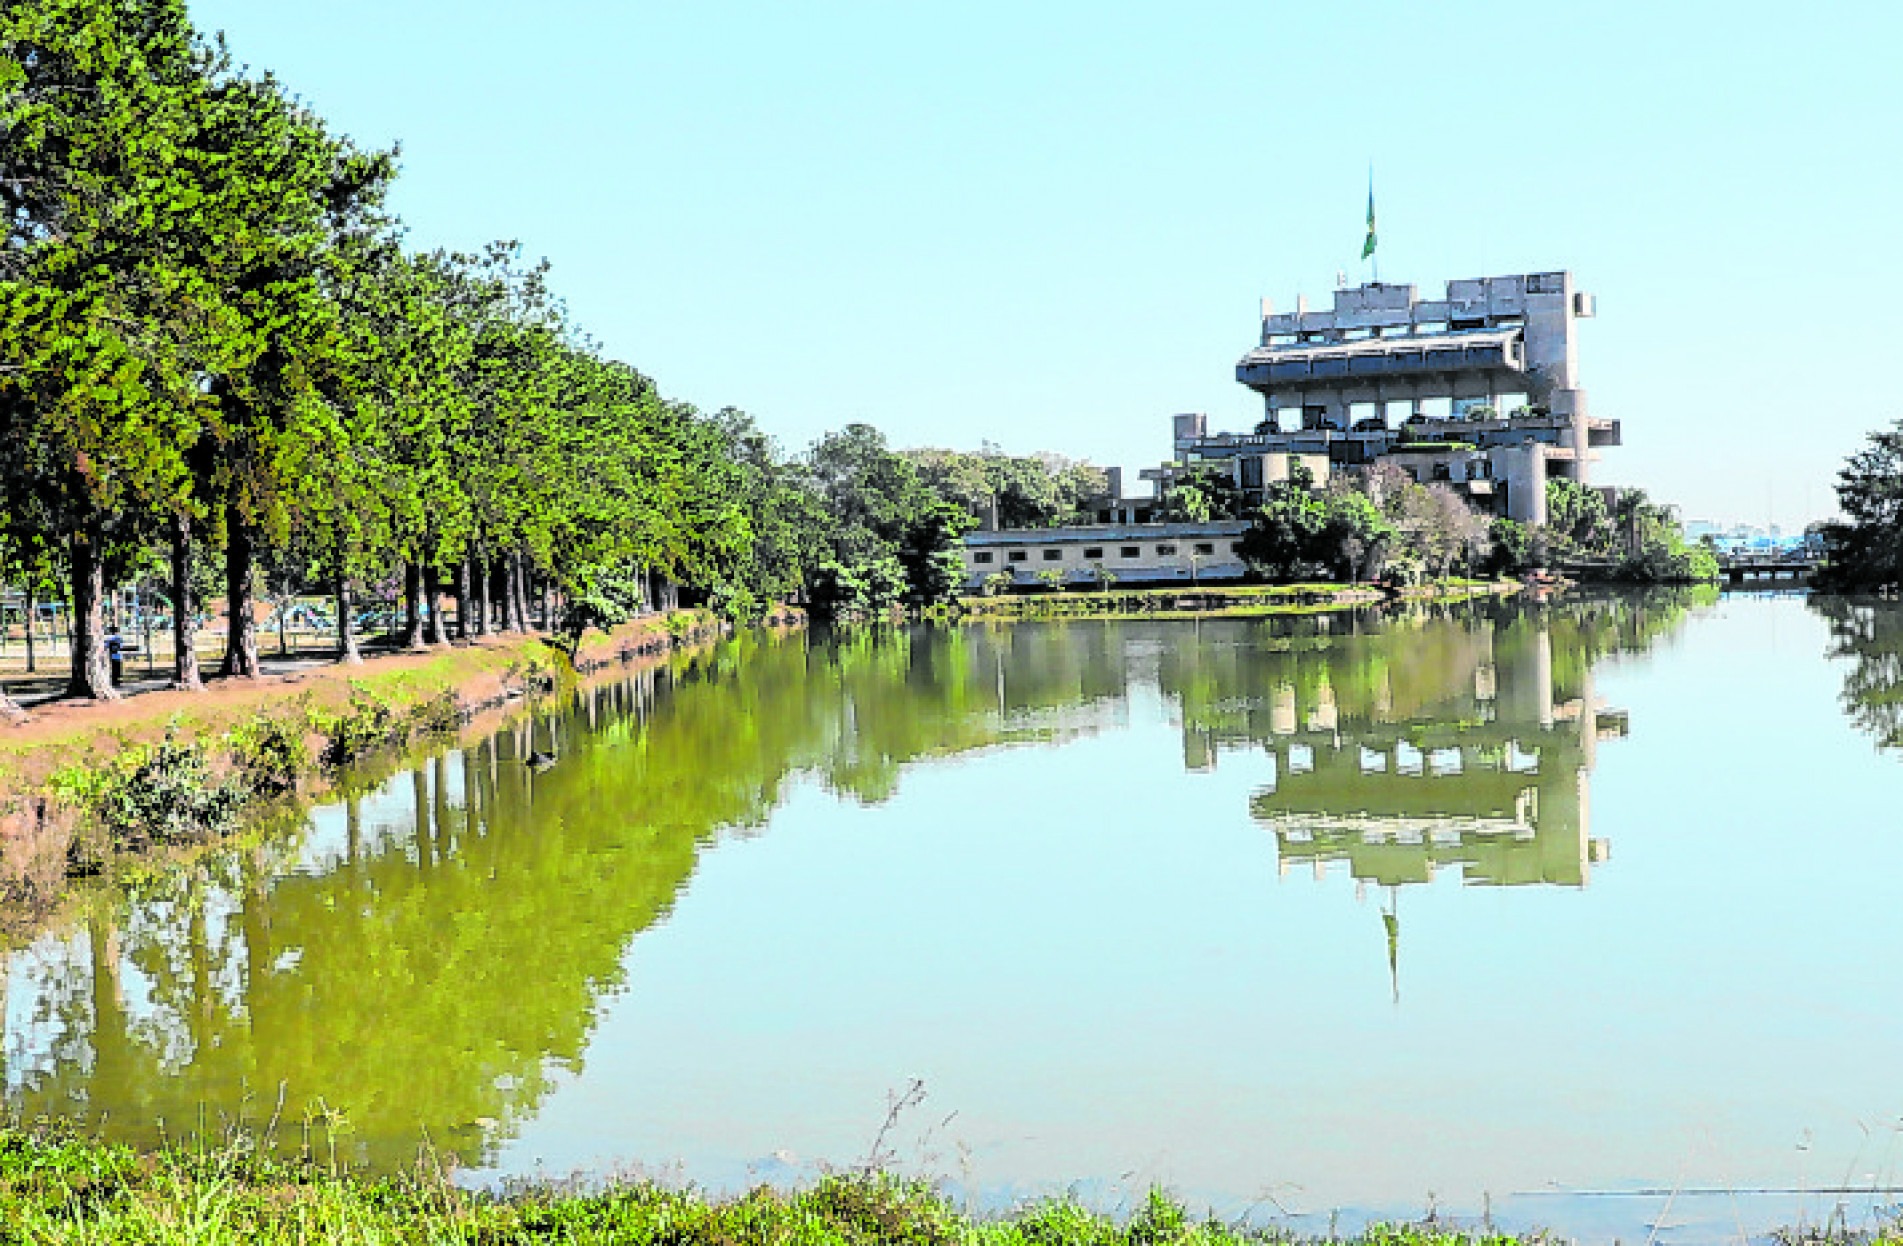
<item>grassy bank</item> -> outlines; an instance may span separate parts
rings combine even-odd
[[[927,1187],[878,1176],[832,1177],[794,1193],[762,1188],[729,1200],[642,1184],[586,1192],[534,1189],[496,1196],[458,1189],[424,1164],[414,1176],[374,1179],[329,1173],[320,1162],[283,1163],[237,1148],[140,1155],[126,1148],[15,1131],[0,1132],[0,1199],[7,1241],[137,1246],[149,1243],[454,1243],[515,1244],[667,1243],[671,1246],[738,1246],[755,1243],[939,1246],[1160,1246],[1165,1242],[1225,1246],[1290,1241],[1285,1233],[1245,1229],[1198,1217],[1165,1197],[1153,1194],[1134,1216],[1114,1220],[1065,1201],[1047,1202],[996,1219],[969,1216]],[[1434,1226],[1380,1227],[1350,1241],[1395,1246],[1513,1242],[1521,1239]]]
[[[1307,613],[1351,609],[1393,601],[1450,601],[1515,593],[1522,587],[1515,581],[1452,579],[1398,591],[1374,586],[1320,582],[1271,585],[1176,586],[1122,589],[1016,593],[962,598],[960,603],[969,618],[985,619],[1090,617],[1108,619],[1154,618],[1175,615],[1241,617]]]
[[[712,636],[721,625],[707,612],[685,611],[635,621],[613,632],[586,636],[572,663],[547,637],[502,635],[438,651],[381,657],[353,666],[330,665],[254,681],[213,681],[203,693],[157,692],[110,703],[60,703],[37,710],[26,723],[0,727],[0,916],[9,930],[31,927],[67,898],[76,880],[110,876],[133,860],[227,836],[263,807],[322,791],[340,771],[368,757],[434,737],[451,738],[488,710],[509,705],[589,670],[661,654],[680,644]]]

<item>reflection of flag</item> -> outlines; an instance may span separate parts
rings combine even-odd
[[[1377,242],[1375,208],[1372,187],[1370,182],[1367,213],[1367,232],[1361,256],[1364,260],[1370,258],[1375,253]]]

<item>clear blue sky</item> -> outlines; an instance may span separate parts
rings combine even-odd
[[[1626,447],[1608,452],[1597,479],[1644,486],[1696,516],[1796,523],[1832,508],[1834,472],[1867,430],[1903,414],[1890,371],[1903,343],[1903,269],[1892,223],[1903,200],[1903,4],[1406,4],[646,3],[552,0],[538,11],[484,0],[328,0],[323,5],[197,0],[193,15],[363,143],[404,145],[397,204],[420,247],[511,237],[554,262],[556,282],[585,328],[672,394],[707,408],[741,406],[791,448],[854,419],[877,423],[897,444],[1048,449],[1136,469],[1167,453],[1169,414],[1197,409],[1238,430],[1259,419],[1259,400],[1233,380],[1233,363],[1256,340],[1258,299],[1327,298],[1339,268],[1358,280],[1368,166],[1375,165],[1383,277],[1437,290],[1446,278],[1568,267],[1600,303],[1582,338],[1582,370],[1596,413],[1623,419]]]

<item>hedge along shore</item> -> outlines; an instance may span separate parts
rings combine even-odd
[[[1218,585],[1207,587],[1167,587],[1090,589],[963,597],[959,603],[965,617],[972,620],[1083,618],[1108,619],[1142,619],[1177,616],[1253,617],[1320,613],[1407,602],[1451,602],[1516,594],[1524,587],[1519,581],[1454,579],[1405,589],[1320,582],[1279,585]]]
[[[185,852],[222,839],[244,814],[251,817],[324,792],[339,769],[377,754],[394,755],[413,742],[495,730],[509,708],[564,681],[610,668],[657,664],[674,649],[711,640],[729,626],[706,610],[684,610],[641,618],[607,633],[586,634],[571,661],[548,634],[505,634],[429,651],[400,653],[258,679],[209,681],[205,692],[159,691],[112,702],[58,702],[37,708],[26,722],[0,726],[0,937],[15,937],[49,924],[90,883],[105,882],[159,854]],[[180,809],[151,810],[150,826],[127,826],[126,800],[137,800],[168,784],[179,791]],[[767,625],[788,626],[803,621],[796,611],[783,610],[767,617]]]

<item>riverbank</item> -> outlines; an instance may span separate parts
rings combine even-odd
[[[1395,602],[1426,601],[1444,602],[1513,595],[1525,586],[1514,580],[1478,580],[1457,578],[1404,589],[1322,582],[1269,585],[1170,586],[1166,587],[1068,591],[965,597],[959,603],[966,617],[978,620],[1025,618],[1038,619],[1082,617],[1105,619],[1142,619],[1176,615],[1206,617],[1244,617],[1303,614],[1354,609]]]
[[[580,675],[616,665],[659,660],[672,649],[716,636],[726,626],[708,611],[679,611],[638,619],[612,632],[586,635],[571,660],[546,634],[504,634],[432,651],[375,657],[357,666],[332,664],[256,680],[210,680],[204,692],[158,691],[113,702],[65,701],[39,708],[26,720],[0,729],[0,930],[26,929],[45,920],[80,880],[109,880],[129,863],[159,852],[215,841],[267,808],[322,793],[346,766],[433,737],[449,738],[488,715]],[[793,623],[790,612],[770,621]]]
[[[330,1171],[319,1158],[280,1163],[239,1145],[209,1151],[178,1149],[145,1156],[128,1148],[12,1130],[0,1131],[0,1195],[11,1235],[22,1241],[111,1245],[158,1242],[247,1243],[375,1242],[596,1243],[661,1242],[685,1246],[799,1242],[813,1246],[915,1243],[919,1246],[1159,1246],[1163,1243],[1244,1246],[1295,1241],[1282,1230],[1244,1228],[1202,1218],[1155,1192],[1132,1216],[1114,1220],[1069,1201],[1048,1201],[996,1218],[972,1216],[926,1185],[875,1175],[833,1176],[793,1193],[764,1187],[731,1199],[639,1183],[578,1192],[542,1186],[498,1196],[459,1188],[439,1169],[421,1160],[415,1175],[374,1179]],[[1546,1240],[1431,1224],[1372,1228],[1364,1235],[1329,1240],[1385,1246],[1432,1246]]]

